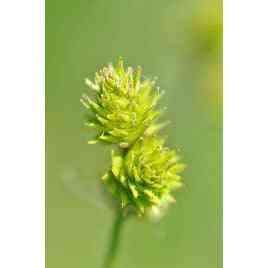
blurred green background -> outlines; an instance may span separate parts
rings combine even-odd
[[[188,167],[184,173],[185,187],[176,194],[177,203],[170,207],[167,215],[157,224],[132,218],[124,226],[119,254],[116,260],[117,268],[161,268],[165,267],[192,268],[222,268],[222,138],[222,14],[221,1],[217,0],[146,0],[68,0],[46,0],[46,237],[46,268],[97,268],[101,266],[108,244],[109,233],[113,219],[113,213],[103,200],[98,181],[110,164],[110,148],[98,145],[90,146],[86,144],[90,135],[83,125],[84,110],[79,101],[81,94],[87,90],[83,81],[85,77],[93,77],[96,70],[108,63],[117,61],[118,57],[122,56],[127,64],[134,66],[141,65],[147,77],[159,76],[158,85],[166,92],[161,105],[169,107],[165,117],[173,121],[164,132],[168,135],[168,144],[172,147],[180,147]]]

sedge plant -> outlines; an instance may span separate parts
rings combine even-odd
[[[120,237],[121,227],[127,216],[131,214],[140,217],[161,217],[169,205],[175,201],[172,192],[182,186],[182,179],[180,174],[186,166],[181,161],[177,150],[169,149],[165,144],[165,139],[159,134],[160,130],[166,126],[167,122],[160,122],[159,120],[165,109],[160,109],[158,104],[163,93],[156,85],[156,81],[142,77],[142,71],[140,66],[135,71],[132,67],[125,68],[121,57],[115,67],[111,64],[96,73],[94,81],[88,79],[84,80],[91,92],[83,95],[81,101],[87,112],[86,126],[94,130],[95,136],[87,143],[91,144],[102,143],[115,145],[111,151],[111,163],[110,168],[101,179],[106,188],[110,192],[117,204],[115,220],[111,235],[111,242],[104,263],[104,268],[114,267],[114,261]]]

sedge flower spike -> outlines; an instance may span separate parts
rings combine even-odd
[[[148,135],[155,133],[164,126],[161,124],[157,124],[156,121],[163,111],[156,110],[157,104],[162,95],[159,89],[155,87],[155,80],[141,79],[141,68],[139,67],[135,71],[130,67],[124,68],[122,59],[120,59],[116,67],[111,64],[96,73],[94,84],[88,79],[85,80],[87,85],[94,93],[96,99],[92,100],[86,93],[82,96],[81,101],[88,111],[88,120],[86,124],[88,127],[96,129],[98,133],[94,140],[89,141],[90,145],[101,141],[115,144],[119,144],[121,148],[127,148],[145,133]]]
[[[114,196],[120,201],[122,208],[129,206],[133,207],[139,216],[146,213],[150,213],[167,204],[175,201],[170,192],[182,186],[181,177],[179,173],[183,171],[186,165],[179,163],[179,157],[175,151],[171,150],[164,146],[164,139],[153,136],[152,137],[140,138],[125,155],[121,153],[116,154],[112,151],[112,165],[111,170],[104,175],[102,179]]]
[[[89,144],[94,144],[100,141],[118,145],[117,150],[112,152],[112,162],[110,170],[102,177],[102,181],[118,202],[120,209],[132,208],[140,216],[148,215],[156,217],[160,216],[167,206],[176,200],[172,197],[172,192],[182,186],[182,180],[180,174],[186,166],[180,162],[180,158],[175,150],[171,150],[165,146],[165,139],[161,138],[158,131],[165,126],[167,122],[159,123],[158,120],[163,111],[157,107],[158,102],[162,95],[159,88],[155,87],[155,80],[141,79],[141,68],[139,67],[135,71],[130,67],[125,69],[121,58],[115,68],[112,64],[96,73],[94,84],[87,78],[86,83],[93,92],[95,96],[93,101],[88,95],[84,94],[81,99],[82,104],[86,107],[88,114],[86,125],[98,131],[95,139],[90,141]]]

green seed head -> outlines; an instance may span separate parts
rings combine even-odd
[[[96,138],[88,143],[93,144],[102,141],[110,143],[119,144],[121,148],[127,148],[143,135],[148,136],[153,134],[163,127],[163,124],[155,124],[157,119],[163,111],[155,109],[158,102],[162,94],[155,86],[155,80],[141,79],[141,68],[139,67],[135,71],[129,66],[126,70],[123,65],[123,61],[120,59],[116,67],[112,65],[105,67],[96,74],[94,83],[86,78],[86,83],[93,92],[93,101],[86,93],[82,96],[81,101],[88,111],[88,118],[86,125],[97,130]]]
[[[171,150],[164,146],[164,139],[163,139],[153,136],[149,137],[138,139],[134,145],[126,152],[112,153],[112,166],[109,172],[108,172],[102,177],[109,190],[120,202],[122,208],[129,207],[127,206],[134,207],[139,216],[148,213],[158,213],[160,209],[164,207],[175,199],[171,195],[172,191],[182,186],[181,178],[178,174],[184,170],[185,165],[180,162],[177,153],[173,150]]]
[[[88,111],[87,126],[96,129],[97,134],[94,140],[89,141],[90,145],[101,141],[120,145],[116,153],[112,152],[112,164],[110,169],[102,178],[108,189],[118,201],[122,209],[131,208],[140,216],[147,215],[159,218],[168,206],[174,199],[171,194],[176,189],[182,186],[181,178],[179,174],[184,170],[185,164],[181,163],[176,151],[168,149],[164,144],[164,140],[158,136],[158,131],[166,125],[166,122],[158,124],[157,120],[164,110],[158,110],[157,105],[161,95],[159,88],[155,88],[155,80],[141,79],[141,68],[139,67],[135,71],[130,67],[125,69],[123,65],[123,61],[120,59],[116,67],[112,65],[105,67],[96,74],[94,83],[86,78],[86,83],[92,91],[93,101],[86,93],[82,96],[81,101]]]

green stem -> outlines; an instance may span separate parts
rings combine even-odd
[[[113,228],[111,234],[109,247],[107,253],[105,257],[103,268],[110,268],[114,267],[114,262],[116,254],[117,253],[120,239],[121,229],[123,228],[121,228],[124,221],[124,218],[122,209],[119,209],[117,213],[113,224]]]

